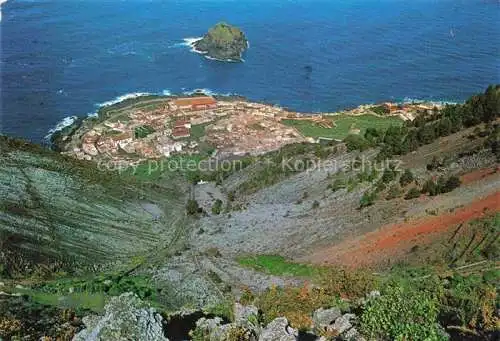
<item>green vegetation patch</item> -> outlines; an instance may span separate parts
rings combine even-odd
[[[472,333],[489,333],[495,331],[500,320],[495,315],[496,307],[500,302],[496,288],[500,277],[500,271],[495,269],[470,273],[470,268],[462,273],[431,266],[418,267],[401,264],[379,274],[374,274],[369,270],[352,270],[293,263],[280,256],[270,255],[262,255],[250,257],[242,257],[237,260],[242,265],[275,275],[293,275],[306,277],[320,286],[306,284],[301,287],[272,287],[261,293],[244,292],[241,299],[244,304],[255,304],[263,313],[263,319],[265,323],[272,321],[275,317],[285,316],[294,328],[308,330],[311,324],[311,313],[318,308],[338,307],[343,311],[355,311],[360,318],[362,334],[374,339],[407,340],[446,340],[444,331],[450,327],[468,330]],[[382,296],[375,295],[359,306],[355,298],[363,297],[374,290],[378,290]]]
[[[95,293],[83,292],[62,294],[56,293],[50,293],[29,289],[17,289],[16,291],[30,297],[33,301],[43,305],[53,306],[65,309],[71,309],[77,311],[85,311],[102,312],[105,305],[107,296],[103,293]]]
[[[305,264],[301,264],[288,261],[284,257],[276,255],[257,255],[255,256],[249,256],[239,257],[237,260],[240,265],[278,276],[286,275],[304,277],[313,277],[318,275],[321,269],[316,267]]]
[[[397,283],[393,283],[385,288],[381,297],[369,301],[363,312],[361,320],[362,324],[362,331],[371,338],[376,339],[407,340],[447,340],[437,323],[437,319],[439,311],[439,302],[438,297],[432,289],[428,291],[415,289],[402,286]]]
[[[150,280],[144,276],[135,276],[117,275],[100,275],[95,277],[85,278],[63,278],[34,284],[30,288],[16,289],[16,291],[29,296],[35,301],[42,304],[77,310],[91,310],[99,313],[103,308],[108,297],[113,296],[117,296],[126,292],[133,292],[142,299],[147,301],[154,302],[156,298],[156,288],[152,286]]]
[[[144,138],[156,131],[151,127],[147,125],[143,125],[143,126],[136,127],[134,130],[134,134],[135,138]]]
[[[367,128],[386,129],[391,126],[400,126],[403,124],[403,120],[398,117],[393,116],[389,117],[380,117],[373,115],[367,114],[358,116],[340,115],[333,116],[332,119],[335,125],[333,128],[328,128],[320,126],[314,122],[293,120],[283,120],[282,123],[296,128],[305,136],[316,138],[323,137],[341,140],[348,136],[354,129],[359,129],[362,136]]]
[[[208,124],[209,126],[209,123],[204,123],[206,124],[202,124],[192,125],[191,128],[191,138],[196,139],[198,140],[204,136],[205,136],[205,129]]]

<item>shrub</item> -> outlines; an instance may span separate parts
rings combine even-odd
[[[235,320],[234,319],[234,313],[233,309],[234,305],[234,298],[229,295],[228,296],[224,296],[224,298],[214,305],[208,306],[205,310],[206,313],[218,316],[224,318],[229,321]]]
[[[403,340],[448,340],[443,335],[437,324],[437,320],[439,311],[439,303],[438,298],[431,294],[424,291],[407,288],[395,283],[389,285],[380,297],[368,301],[362,314],[361,319],[361,324],[362,332],[371,338],[378,339]]]
[[[186,211],[188,215],[194,215],[200,212],[200,208],[197,201],[193,199],[189,199],[186,205]]]
[[[394,155],[392,150],[389,146],[385,145],[384,145],[379,152],[376,157],[376,161],[383,161],[389,159]]]
[[[431,171],[436,169],[442,166],[442,162],[435,156],[434,156],[429,164],[426,165],[427,170]]]
[[[442,193],[445,193],[450,192],[455,189],[459,187],[461,183],[459,178],[456,176],[450,176],[446,181],[443,188],[442,189]]]
[[[497,293],[494,285],[498,280],[498,274],[491,279],[489,284],[485,273],[485,276],[472,275],[466,276],[456,275],[452,276],[448,283],[446,294],[442,299],[442,307],[443,313],[447,318],[451,322],[465,327],[486,330],[495,330],[496,326],[500,321],[495,315],[495,303],[497,300]]]
[[[403,187],[407,186],[409,184],[414,181],[414,176],[410,169],[405,169],[399,180],[400,185]]]
[[[13,336],[13,337],[18,334],[22,331],[22,325],[21,321],[18,320],[13,318],[4,317],[0,317],[0,337],[8,337]]]
[[[360,208],[368,207],[369,206],[373,205],[377,197],[377,193],[375,192],[366,191],[363,195],[360,200]]]
[[[395,170],[389,167],[385,169],[383,174],[381,180],[383,183],[388,183],[392,181],[396,178],[396,174],[397,174]]]
[[[257,297],[255,302],[257,307],[263,312],[263,323],[267,324],[278,317],[286,317],[290,322],[291,326],[300,330],[308,330],[312,324],[311,313],[317,309],[329,306],[333,298],[323,289],[310,287],[306,285],[303,287],[297,287],[279,288],[275,286],[268,289]]]
[[[318,274],[319,279],[318,281],[321,285],[333,297],[340,297],[355,298],[364,297],[365,295],[378,287],[378,279],[373,273],[363,270],[357,270],[345,268],[327,268],[329,269],[324,269]]]
[[[422,194],[426,194],[426,193],[432,196],[439,194],[439,186],[431,179],[430,179],[424,183],[422,190]]]
[[[312,208],[315,209],[319,208],[320,207],[320,203],[316,200],[315,199],[312,205]]]
[[[375,189],[373,190],[377,193],[379,193],[385,190],[387,186],[386,185],[383,181],[379,181],[376,185]]]
[[[217,199],[213,205],[211,210],[214,215],[219,215],[221,213],[222,209],[223,202],[219,199]]]
[[[394,199],[398,197],[402,194],[402,192],[400,188],[397,184],[395,184],[391,186],[387,194],[386,199],[386,200],[390,200]]]
[[[348,135],[344,140],[344,144],[345,142],[348,151],[352,151],[357,150],[363,151],[369,148],[370,146],[369,142],[363,137],[359,135],[355,135],[351,134],[352,135]]]
[[[437,182],[435,182],[430,178],[424,185],[422,189],[422,193],[427,193],[432,196],[435,196],[442,193],[446,193],[451,191],[460,186],[460,179],[455,176],[448,177],[450,178],[442,177],[438,178]]]
[[[420,197],[421,193],[421,191],[417,188],[416,187],[412,187],[407,193],[405,196],[405,200],[408,200]]]

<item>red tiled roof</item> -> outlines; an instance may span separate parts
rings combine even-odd
[[[201,97],[181,98],[174,100],[175,105],[180,106],[188,106],[207,105],[212,105],[217,103],[217,101],[212,97],[207,96],[203,96]]]
[[[189,136],[190,136],[190,130],[184,127],[175,127],[172,132],[172,136],[176,137]]]
[[[181,127],[185,125],[191,123],[187,120],[177,120],[175,123],[175,127]]]

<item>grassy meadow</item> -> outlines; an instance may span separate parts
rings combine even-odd
[[[331,116],[331,119],[334,123],[334,127],[330,128],[322,127],[313,122],[307,121],[287,120],[283,120],[282,123],[289,126],[297,128],[304,136],[316,138],[322,137],[336,139],[340,140],[345,138],[352,130],[359,129],[361,134],[363,134],[367,128],[376,128],[378,129],[387,128],[392,125],[401,125],[404,121],[397,117],[380,117],[367,114],[358,116],[342,115]]]

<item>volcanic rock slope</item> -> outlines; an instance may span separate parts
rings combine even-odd
[[[186,224],[184,215],[185,191],[181,181],[171,181],[167,184],[157,183],[153,186],[98,170],[94,165],[77,161],[38,146],[23,141],[0,137],[0,243],[2,247],[2,262],[19,269],[28,264],[56,262],[86,264],[96,264],[129,260],[131,256],[172,245]]]
[[[373,163],[377,150],[373,149],[365,152],[342,153],[332,156],[325,166],[294,174],[276,183],[249,194],[236,194],[236,202],[231,204],[242,208],[222,215],[208,215],[200,220],[201,229],[192,231],[197,236],[191,240],[198,249],[217,248],[222,254],[233,257],[243,254],[278,254],[297,259],[311,261],[307,256],[322,248],[345,239],[361,235],[387,225],[428,217],[430,212],[447,212],[470,204],[481,199],[498,193],[500,179],[498,171],[476,181],[466,182],[452,192],[433,197],[426,196],[413,200],[403,200],[404,193],[395,199],[387,200],[385,192],[381,192],[372,206],[360,209],[360,199],[367,190],[374,190],[374,183],[360,182],[351,189],[345,188],[335,191],[328,188],[340,173],[353,177],[355,173],[347,171],[355,158],[360,158]],[[490,151],[479,152],[484,141],[480,139],[472,141],[467,137],[474,130],[468,129],[420,148],[416,153],[394,159],[400,163],[401,171],[409,167],[415,175],[417,183],[423,184],[427,179],[445,174],[465,175],[476,170],[497,165],[495,157]],[[237,192],[242,182],[253,176],[256,166],[251,166],[225,179],[221,187],[210,184],[197,185],[195,191],[198,199],[206,198],[208,192],[214,200],[199,200],[208,212],[216,197],[227,202],[226,193]],[[436,156],[447,159],[449,164],[442,169],[430,172],[425,167]],[[472,152],[473,156],[462,156]]]

